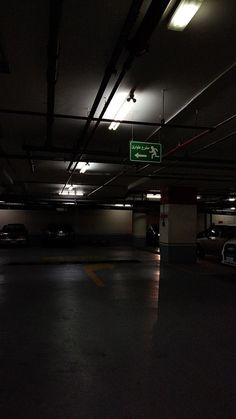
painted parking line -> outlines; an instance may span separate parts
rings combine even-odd
[[[110,264],[90,264],[88,265],[83,266],[83,268],[89,278],[99,287],[104,287],[105,285],[104,281],[99,277],[95,271],[98,271],[108,269],[112,269],[114,265]]]

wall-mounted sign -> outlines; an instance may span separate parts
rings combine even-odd
[[[155,163],[161,163],[162,147],[160,143],[153,143],[134,141],[130,141],[130,161],[142,162]]]

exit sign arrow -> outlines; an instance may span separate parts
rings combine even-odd
[[[134,141],[130,141],[130,161],[142,162],[155,163],[160,163],[161,161],[162,151],[162,147],[160,143],[153,143]]]
[[[147,155],[136,153],[135,156],[137,159],[142,158],[147,158]]]

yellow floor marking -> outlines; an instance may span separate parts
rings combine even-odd
[[[108,269],[112,269],[114,265],[110,264],[89,264],[91,265],[86,265],[83,267],[86,273],[93,282],[99,287],[104,287],[105,285],[101,278],[95,273],[95,271],[100,270]]]

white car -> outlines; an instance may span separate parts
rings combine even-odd
[[[223,264],[236,267],[236,238],[235,238],[225,242],[222,251],[222,262]]]

